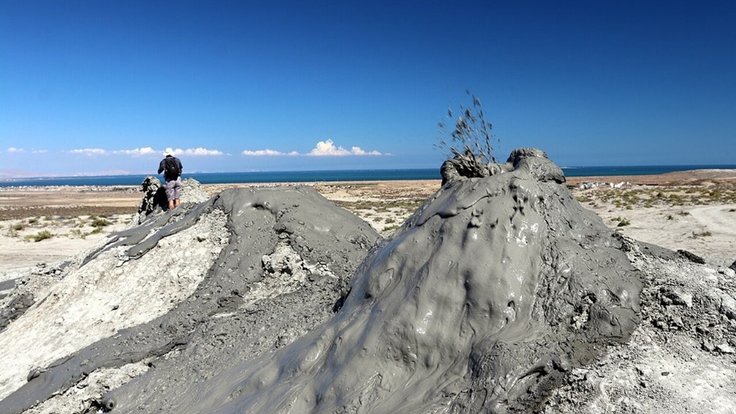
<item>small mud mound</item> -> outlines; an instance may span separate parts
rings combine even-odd
[[[0,413],[19,413],[43,401],[40,412],[89,411],[104,410],[177,412],[171,408],[205,382],[236,364],[288,345],[333,315],[333,309],[346,293],[356,267],[381,238],[367,224],[308,188],[284,189],[246,189],[226,191],[204,203],[184,205],[170,212],[151,216],[143,224],[120,233],[88,257],[81,266],[49,289],[23,316],[12,322],[0,335],[5,350],[21,357],[4,363],[13,369],[0,372]],[[103,398],[99,393],[107,387],[117,388],[114,394]],[[10,348],[18,337],[26,350]],[[41,323],[44,329],[36,332],[33,323]],[[95,390],[82,395],[76,389]]]
[[[489,176],[473,178],[455,176],[402,227],[398,234],[366,258],[354,278],[352,289],[341,310],[329,321],[268,358],[253,359],[194,382],[176,394],[159,395],[147,401],[143,411],[234,413],[314,412],[445,413],[529,411],[537,407],[571,370],[600,357],[607,345],[625,342],[638,324],[641,276],[621,249],[623,244],[595,215],[579,206],[565,186],[563,173],[539,150],[514,151],[508,163],[488,170]]]

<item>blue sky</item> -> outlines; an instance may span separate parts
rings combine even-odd
[[[497,157],[503,160],[514,147],[537,146],[562,166],[696,164],[736,163],[736,1],[672,1],[406,2],[87,1],[0,0],[0,176],[146,173],[155,170],[164,148],[176,150],[188,171],[297,170],[363,168],[438,168],[445,155],[434,147],[446,109],[468,103],[467,88],[480,98],[498,139]]]

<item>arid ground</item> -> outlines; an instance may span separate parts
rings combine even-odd
[[[567,180],[581,204],[599,214],[607,225],[635,239],[673,249],[684,249],[701,256],[714,265],[730,265],[736,257],[736,170],[701,170],[648,176],[572,177]],[[50,187],[0,188],[0,272],[23,268],[43,262],[54,262],[89,250],[110,233],[127,227],[135,214],[142,195],[135,187]],[[407,181],[311,183],[321,194],[367,221],[382,235],[388,236],[433,193],[441,186],[439,180]],[[204,185],[206,193],[215,194],[226,188],[252,185]],[[278,183],[258,186],[286,186],[292,184]]]

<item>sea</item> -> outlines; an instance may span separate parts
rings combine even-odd
[[[410,180],[441,179],[438,167],[432,169],[397,169],[297,171],[247,172],[185,173],[182,178],[192,178],[203,184],[262,183],[283,182],[321,182]],[[41,177],[33,178],[0,178],[0,187],[19,186],[137,186],[149,175],[109,175],[104,176]],[[598,166],[566,167],[562,168],[567,177],[586,176],[643,175],[659,174],[671,172],[704,169],[736,169],[736,164],[723,165],[617,166]]]

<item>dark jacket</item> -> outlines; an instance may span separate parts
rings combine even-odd
[[[175,180],[182,174],[183,168],[181,161],[176,157],[169,155],[161,160],[158,170],[159,175],[164,171],[164,177],[166,181],[170,181]],[[171,168],[167,169],[166,166],[168,164],[178,167],[179,174],[174,174],[170,173]]]

